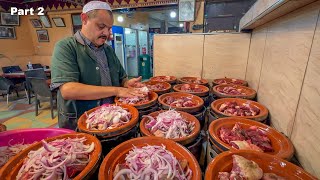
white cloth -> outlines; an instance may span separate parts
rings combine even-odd
[[[112,11],[110,5],[108,3],[100,1],[92,1],[88,2],[88,3],[84,5],[82,12],[85,13],[89,12],[90,11],[98,9],[102,9]]]

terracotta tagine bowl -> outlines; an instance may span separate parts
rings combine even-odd
[[[227,128],[232,129],[237,122],[244,129],[248,129],[252,126],[256,126],[260,130],[270,139],[271,143],[271,145],[274,151],[272,152],[264,152],[267,154],[274,155],[279,157],[283,159],[290,160],[293,156],[294,152],[294,148],[293,145],[289,139],[281,133],[279,132],[275,129],[262,123],[247,119],[235,117],[230,117],[226,118],[221,118],[214,121],[210,124],[208,130],[210,138],[209,138],[212,143],[216,145],[216,149],[217,148],[222,151],[227,151],[229,150],[234,151],[238,151],[239,149],[234,148],[230,145],[224,142],[220,139],[220,129],[223,127]]]
[[[101,156],[102,148],[99,140],[95,137],[91,135],[84,133],[70,133],[72,134],[67,134],[56,136],[50,138],[44,139],[48,142],[49,142],[60,139],[69,138],[80,138],[85,137],[87,140],[84,142],[87,146],[94,142],[95,149],[91,152],[90,157],[91,159],[84,169],[74,178],[72,179],[76,180],[87,179],[94,173],[93,170],[97,169],[99,164],[98,162]],[[16,177],[19,171],[23,164],[24,159],[25,159],[30,151],[35,151],[42,147],[43,147],[42,143],[41,141],[31,145],[27,148],[22,151],[17,155],[10,159],[6,164],[0,171],[0,179],[3,180],[7,180],[16,179]]]
[[[276,156],[271,155],[263,153],[243,150],[238,150],[240,151],[234,152],[230,151],[224,152],[215,157],[208,165],[206,171],[204,179],[209,180],[214,180],[219,179],[218,176],[219,172],[231,172],[233,164],[233,160],[232,155],[239,155],[249,160],[256,162],[263,171],[265,173],[273,173],[286,179],[293,179],[316,180],[317,178],[313,176],[301,168],[291,163]]]
[[[197,77],[183,77],[177,80],[180,81],[178,82],[185,84],[197,84],[206,86],[208,85],[208,81],[205,79],[204,79]]]
[[[159,97],[159,102],[165,110],[166,109],[170,109],[170,108],[174,109],[178,111],[182,111],[191,113],[200,111],[202,108],[204,104],[204,103],[203,99],[199,97],[188,93],[177,92],[173,92],[171,93],[167,93],[160,96]],[[166,100],[164,100],[168,97],[179,98],[185,97],[190,98],[191,101],[196,105],[192,107],[180,107],[172,106],[166,103]]]
[[[244,86],[239,85],[227,84],[220,84],[222,85],[217,85],[212,88],[213,94],[220,98],[240,98],[249,99],[253,99],[255,98],[257,93],[256,92],[254,89]],[[245,94],[236,95],[232,94],[228,94],[220,91],[221,90],[224,88],[229,88],[227,87],[232,87],[236,89],[242,91],[240,92]]]
[[[216,114],[221,117],[239,117],[256,120],[257,121],[262,121],[266,119],[268,115],[268,109],[263,105],[257,102],[245,99],[235,98],[223,98],[213,101],[211,104],[211,108],[215,114]],[[222,104],[226,102],[232,102],[234,101],[238,104],[249,103],[253,108],[253,106],[259,109],[260,110],[259,114],[258,114],[254,116],[239,116],[229,115],[222,112],[219,109]]]
[[[113,137],[128,131],[134,127],[138,122],[139,115],[138,110],[134,107],[129,105],[123,104],[118,104],[116,105],[120,106],[130,112],[131,116],[131,118],[129,122],[119,127],[114,128],[110,129],[102,130],[94,130],[88,129],[86,124],[87,116],[96,110],[100,108],[100,106],[92,109],[81,115],[77,122],[79,131],[82,132],[97,136],[104,137]]]
[[[207,86],[195,84],[178,84],[173,87],[174,91],[179,92],[183,92],[191,94],[202,97],[204,96],[208,96],[209,94],[209,88]],[[180,89],[184,86],[190,86],[190,88],[199,88],[203,91],[201,92],[190,92]]]
[[[213,82],[213,86],[219,85],[222,84],[233,84],[237,85],[248,86],[248,82],[244,80],[232,78],[221,78],[217,79],[214,79]]]
[[[158,97],[157,93],[151,91],[148,95],[150,100],[147,102],[143,103],[139,103],[139,102],[136,104],[129,104],[127,105],[133,106],[138,109],[144,109],[152,106],[156,104],[157,102]],[[118,104],[125,104],[119,101],[119,97],[116,97],[115,99],[115,103]]]
[[[154,76],[156,77],[152,77],[151,76],[150,81],[162,82],[166,82],[172,84],[176,83],[177,78],[174,76]]]
[[[200,180],[202,176],[200,167],[197,161],[193,155],[183,146],[171,140],[157,137],[141,137],[126,141],[117,146],[112,150],[108,154],[104,159],[100,167],[99,174],[99,180],[112,180],[114,171],[117,164],[125,162],[126,156],[130,150],[134,147],[141,147],[149,145],[155,145],[160,146],[164,145],[168,151],[169,151],[179,160],[183,160],[183,159],[187,160],[189,167],[192,171],[192,176],[191,180]]]
[[[176,112],[180,113],[183,118],[190,122],[193,122],[195,127],[194,128],[191,134],[185,137],[180,138],[170,139],[172,140],[183,145],[186,145],[194,141],[198,136],[200,132],[200,124],[198,119],[192,115],[188,113],[182,111],[178,111]],[[140,131],[143,136],[156,136],[148,130],[145,126],[150,121],[148,117],[143,117],[143,118],[140,123]],[[162,111],[157,111],[149,114],[149,116],[151,116],[155,118],[156,120],[156,117],[161,113],[166,111],[164,110],[160,110]]]
[[[163,90],[157,90],[149,89],[152,91],[158,94],[158,95],[161,94],[167,93],[170,92],[171,88],[171,84],[170,84],[166,82],[149,81],[148,81],[147,82],[143,82],[143,84],[148,85],[146,86],[151,85],[161,84],[164,88]]]

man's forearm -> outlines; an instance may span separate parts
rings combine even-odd
[[[95,100],[108,97],[115,96],[116,96],[118,92],[117,87],[107,86],[98,86],[88,85],[80,83],[74,82],[70,82],[63,84],[60,88],[60,90],[63,98],[67,100]]]

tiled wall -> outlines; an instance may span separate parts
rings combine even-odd
[[[267,106],[270,112],[272,125],[280,131],[286,134],[292,141],[295,147],[298,158],[305,169],[316,176],[320,177],[320,147],[318,146],[320,139],[320,135],[319,131],[320,125],[320,115],[319,111],[320,107],[320,52],[320,24],[319,20],[320,2],[318,1],[266,24],[253,31],[252,35],[246,75],[246,79],[249,83],[249,85],[258,91],[258,101]]]

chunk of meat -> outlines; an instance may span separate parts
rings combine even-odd
[[[166,87],[163,85],[165,84],[157,83],[152,85],[148,84],[146,85],[148,88],[149,89],[152,91],[159,91],[166,90]]]
[[[248,150],[252,150],[260,152],[263,152],[263,150],[257,146],[247,141],[232,141],[231,140],[230,145],[233,147],[237,149]]]
[[[236,123],[232,129],[224,127],[222,127],[219,131],[219,136],[222,141],[230,145],[235,148],[240,149],[250,149],[258,151],[268,152],[272,152],[273,148],[271,144],[271,140],[268,137],[262,130],[257,128],[256,126],[252,126],[248,129],[243,129],[240,125],[239,123]]]
[[[195,85],[185,84],[181,86],[181,90],[185,92],[203,92],[203,91],[202,87],[201,89],[199,85]]]
[[[233,155],[233,167],[231,173],[231,178],[234,173],[234,176],[238,176],[247,180],[260,180],[263,176],[263,172],[256,162],[249,160],[241,156],[237,155]]]
[[[246,95],[246,93],[241,91],[243,90],[242,89],[238,89],[233,86],[226,86],[224,87],[217,87],[217,91],[218,91],[225,94],[232,95]]]
[[[223,103],[222,103],[218,109],[220,111],[225,114],[232,116],[255,116],[259,114],[261,110],[253,105],[248,104],[250,103],[245,103],[239,104],[235,101],[228,101]]]
[[[191,107],[196,106],[196,102],[195,104],[191,99],[192,98],[186,97],[182,97],[180,98],[169,96],[164,99],[164,101],[165,103],[171,105],[169,106],[182,107]]]

